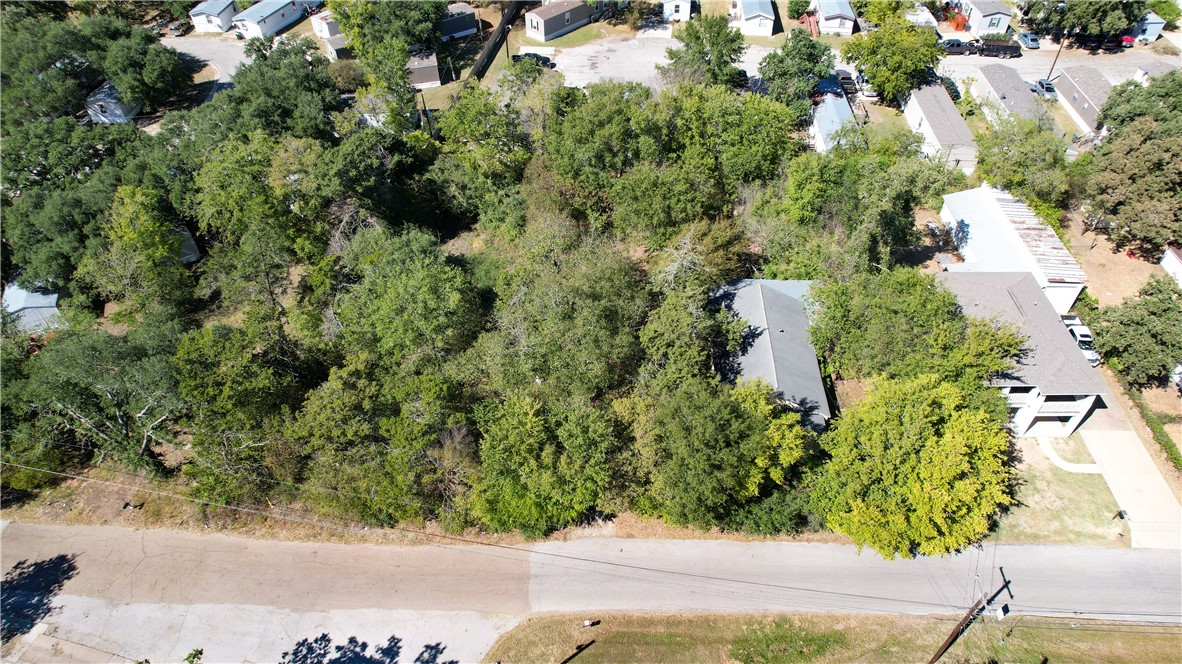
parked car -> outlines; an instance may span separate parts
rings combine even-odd
[[[1091,51],[1099,50],[1103,42],[1102,38],[1093,36],[1081,35],[1077,35],[1074,39],[1074,43],[1080,48]]]
[[[187,33],[192,27],[191,21],[185,20],[180,20],[173,23],[168,26],[168,32],[174,36],[181,36]]]
[[[1085,358],[1092,367],[1098,366],[1101,360],[1101,356],[1096,351],[1094,345],[1094,337],[1090,329],[1082,321],[1078,316],[1071,315],[1060,317]]]
[[[972,55],[978,53],[978,46],[975,41],[965,42],[958,39],[949,39],[939,42],[939,45],[947,55]]]
[[[1007,40],[981,40],[978,50],[979,54],[984,57],[997,57],[1001,59],[1008,59],[1016,57],[1021,57],[1021,46],[1013,41]]]
[[[1123,42],[1121,37],[1111,37],[1104,40],[1101,46],[1101,50],[1110,53],[1120,52],[1123,47]]]
[[[1035,50],[1040,48],[1039,37],[1038,35],[1031,33],[1020,33],[1017,38],[1020,44],[1027,49]]]
[[[1038,90],[1041,94],[1049,99],[1054,100],[1058,100],[1057,92],[1052,81],[1044,78],[1045,79],[1039,79],[1036,84]]]
[[[538,63],[542,68],[549,69],[555,69],[556,65],[549,57],[534,53],[523,53],[523,54],[512,55],[512,62],[520,62],[524,59],[532,60]]]
[[[856,78],[860,94],[867,99],[877,99],[880,95],[861,72],[858,72]]]

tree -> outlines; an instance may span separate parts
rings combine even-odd
[[[708,190],[692,170],[676,166],[661,168],[646,162],[638,165],[616,180],[608,196],[614,212],[613,225],[621,235],[633,234],[648,235],[656,245],[663,244],[683,225],[702,218],[712,208]]]
[[[517,115],[497,105],[490,90],[481,86],[468,86],[462,90],[456,103],[439,119],[439,129],[445,140],[443,147],[444,152],[455,156],[462,165],[477,178],[487,181],[494,188],[519,180],[530,155],[528,140],[520,128]]]
[[[1143,86],[1131,80],[1115,87],[1104,106],[1098,121],[1115,137],[1129,125],[1141,117],[1152,117],[1158,124],[1162,136],[1182,135],[1182,72],[1172,71],[1151,79],[1148,86]]]
[[[1182,17],[1182,10],[1177,3],[1172,0],[1150,0],[1148,4],[1150,9],[1166,22],[1166,29],[1176,30],[1178,26],[1178,19]]]
[[[787,13],[788,17],[792,19],[799,19],[807,11],[810,4],[808,0],[789,0],[788,4]]]
[[[191,77],[184,67],[179,55],[174,49],[155,43],[155,39],[144,33],[135,33],[144,36],[125,39],[114,42],[107,50],[103,68],[108,78],[119,92],[121,101],[137,105],[146,104],[155,107],[186,90]]]
[[[865,9],[859,14],[875,26],[881,26],[885,24],[902,20],[905,12],[913,8],[914,4],[906,0],[878,0],[867,3]]]
[[[376,45],[389,40],[396,40],[407,46],[434,47],[439,38],[447,3],[441,0],[407,3],[391,3],[378,0],[330,0],[328,7],[357,52],[362,53],[373,50]]]
[[[1122,2],[1094,2],[1087,0],[1068,0],[1064,3],[1057,0],[1025,0],[1020,3],[1024,23],[1031,31],[1043,34],[1113,36],[1129,32],[1148,12],[1148,3],[1140,0],[1130,0]]]
[[[1037,121],[1014,117],[1006,117],[999,120],[992,131],[978,136],[978,170],[989,183],[1017,195],[1056,205],[1064,204],[1068,189],[1065,154],[1066,140]]]
[[[856,35],[841,48],[841,55],[845,61],[854,63],[884,100],[894,104],[905,93],[922,85],[929,78],[929,69],[934,69],[944,55],[943,51],[937,44],[935,31],[919,28],[902,21],[888,21],[875,31]]]
[[[1100,324],[1096,331],[1096,347],[1112,367],[1134,386],[1163,385],[1172,369],[1182,356],[1182,327],[1177,322],[1182,319],[1182,289],[1166,276],[1156,275],[1139,291],[1137,298],[1127,298],[1120,304],[1100,309]]]
[[[1106,217],[1115,224],[1108,232],[1117,245],[1130,247],[1156,260],[1167,245],[1182,242],[1182,170],[1178,166],[1182,158],[1182,132],[1168,132],[1169,124],[1159,124],[1152,116],[1139,119],[1126,126],[1119,135],[1106,141],[1095,161],[1095,170],[1088,183],[1087,190],[1092,211]]]
[[[354,60],[336,60],[328,65],[328,73],[332,78],[338,90],[343,93],[352,93],[364,85],[366,80],[364,71]]]
[[[189,295],[190,279],[180,260],[182,236],[176,226],[164,218],[159,209],[156,193],[136,187],[119,187],[109,215],[103,226],[103,236],[107,244],[106,250],[100,255],[84,257],[79,267],[79,278],[94,285],[103,296],[113,301],[124,300],[134,305],[132,311],[144,309],[154,304],[176,305]]]
[[[965,395],[956,387],[930,374],[903,380],[879,379],[864,400],[846,411],[821,443],[831,458],[817,477],[812,502],[829,527],[848,536],[859,546],[869,546],[885,558],[939,555],[959,551],[987,534],[1000,509],[1012,503],[1013,470],[1006,463],[1009,441],[1005,427],[986,413],[966,406]]]
[[[688,23],[674,36],[682,47],[666,49],[670,64],[662,68],[662,74],[675,80],[729,86],[735,83],[739,70],[735,65],[746,49],[742,35],[739,30],[730,27],[726,17],[721,15],[703,15]]]
[[[768,88],[768,96],[792,109],[799,123],[806,120],[811,109],[811,97],[819,82],[834,70],[834,54],[826,44],[811,38],[807,31],[797,28],[789,32],[783,45],[765,57],[760,64],[759,72]]]

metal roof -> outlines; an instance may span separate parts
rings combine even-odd
[[[969,3],[974,6],[979,13],[983,16],[999,13],[1003,13],[1012,17],[1013,12],[1009,5],[999,0],[969,0]]]
[[[912,92],[912,100],[916,103],[931,129],[941,149],[956,145],[975,146],[975,139],[942,83],[924,86]]]
[[[856,15],[849,0],[817,0],[818,14],[825,19],[840,17],[844,17],[852,20],[856,20]]]
[[[29,332],[41,330],[54,325],[60,322],[60,315],[57,305],[58,296],[56,292],[36,290],[31,291],[22,288],[14,282],[6,285],[2,298],[2,304],[5,310],[17,316],[16,326],[20,331]]]
[[[982,272],[1031,272],[1042,286],[1053,283],[1087,284],[1086,275],[1052,229],[1043,224],[1029,207],[1006,192],[983,185],[981,187],[943,196],[944,203],[955,220],[951,233],[965,262],[951,266],[948,270]]]
[[[1031,90],[1030,85],[1012,68],[998,64],[991,64],[978,67],[984,82],[990,86],[1000,99],[1003,106],[1010,113],[1033,120],[1040,120],[1046,117],[1046,111],[1039,102],[1037,94]]]
[[[1016,369],[1008,375],[997,378],[991,382],[999,386],[1032,385],[1045,395],[1073,395],[1077,396],[1106,394],[1107,390],[1097,372],[1090,367],[1051,303],[1032,274],[1013,272],[945,272],[937,275],[938,279],[954,293],[965,315],[980,318],[996,318],[1003,322],[1014,324],[1026,338],[1025,354],[1018,359]]]
[[[744,334],[744,343],[738,362],[739,377],[746,379],[761,379],[769,384],[778,395],[802,413],[802,419],[813,428],[821,429],[832,415],[816,355],[808,336],[809,321],[804,300],[812,281],[740,280],[727,285],[719,295],[726,306],[749,325]]]
[[[299,4],[290,0],[262,0],[233,17],[233,21],[248,21],[256,24],[261,22],[288,6]]]
[[[822,101],[815,107],[813,123],[824,138],[826,143],[830,143],[830,138],[840,131],[846,123],[855,121],[849,104],[844,96],[832,95],[826,95]]]
[[[771,0],[740,0],[740,7],[742,14],[744,20],[753,16],[762,16],[774,20],[776,17]]]
[[[234,0],[205,0],[192,9],[189,13],[190,16],[205,15],[209,15],[218,16],[228,8],[234,6]]]
[[[1106,102],[1112,87],[1111,83],[1097,70],[1086,66],[1063,67],[1062,74],[1072,81],[1076,88],[1097,108],[1101,108]]]

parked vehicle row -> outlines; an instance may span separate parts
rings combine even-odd
[[[966,42],[958,39],[948,39],[940,41],[939,45],[947,55],[980,55],[984,57],[996,57],[1002,59],[1008,59],[1021,56],[1021,44],[1007,40],[985,40],[975,39]]]

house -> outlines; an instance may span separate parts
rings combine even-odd
[[[1182,287],[1182,249],[1178,246],[1168,246],[1160,262],[1161,265],[1168,275],[1170,275],[1179,286]]]
[[[221,33],[230,29],[233,25],[233,18],[237,12],[234,0],[205,0],[192,9],[189,13],[191,23],[195,32],[208,32]]]
[[[1177,66],[1158,61],[1151,61],[1147,63],[1139,65],[1134,75],[1133,79],[1143,86],[1148,86],[1151,79],[1177,70]]]
[[[312,16],[311,21],[312,30],[315,35],[322,40],[327,40],[332,38],[341,34],[339,23],[334,19],[332,11],[325,11]]]
[[[1139,41],[1147,42],[1152,42],[1157,40],[1165,26],[1166,21],[1150,10],[1147,15],[1138,22],[1132,31],[1132,35]]]
[[[1026,348],[1015,369],[992,380],[991,384],[1001,389],[1009,404],[1012,431],[1019,436],[1065,437],[1073,433],[1108,392],[1098,373],[1091,368],[1033,275],[1025,272],[986,272],[968,273],[944,272],[937,277],[956,297],[965,315],[1013,324],[1026,339]]]
[[[5,286],[2,298],[3,309],[16,316],[16,329],[26,333],[37,332],[60,324],[60,312],[57,306],[58,296],[56,292],[37,289],[28,291],[13,282]]]
[[[441,79],[435,52],[422,52],[410,55],[407,66],[410,73],[410,82],[413,87],[419,90],[441,86]]]
[[[1039,100],[1038,93],[1032,90],[1030,85],[1011,67],[998,64],[989,64],[978,67],[981,75],[970,86],[970,93],[983,105],[986,116],[993,122],[999,121],[999,115],[1003,113],[1044,123],[1052,122],[1049,116]]]
[[[445,42],[479,33],[480,20],[472,7],[466,3],[461,2],[448,5],[446,14],[441,25],[441,40]]]
[[[972,134],[944,86],[940,84],[928,84],[912,92],[903,108],[904,115],[910,127],[924,136],[923,151],[929,160],[939,161],[958,168],[971,175],[977,163],[977,147]]]
[[[86,107],[89,118],[96,124],[122,124],[131,122],[140,110],[140,106],[122,102],[118,91],[110,82],[106,82],[88,96],[86,102]]]
[[[1059,100],[1070,116],[1086,133],[1099,128],[1097,118],[1113,86],[1095,69],[1085,66],[1064,67],[1057,83]]]
[[[319,0],[262,0],[233,17],[233,23],[237,30],[247,39],[271,36],[294,23],[302,19],[308,8],[319,5]]]
[[[1042,223],[1030,208],[1004,191],[983,185],[977,188],[945,195],[940,214],[964,262],[945,265],[945,270],[951,272],[1022,272],[1032,274],[1056,312],[1067,315],[1087,282],[1086,275],[1052,229]]]
[[[812,281],[761,280],[738,280],[724,287],[717,297],[723,305],[748,324],[743,336],[745,341],[731,375],[723,375],[726,380],[744,379],[749,380],[759,379],[770,385],[778,399],[802,415],[802,423],[817,430],[825,427],[832,414],[816,354],[808,335],[809,319],[805,300]]]
[[[822,154],[826,153],[835,146],[839,134],[844,127],[855,122],[851,108],[846,97],[841,94],[826,94],[819,104],[814,107],[814,116],[809,131],[815,151]]]
[[[346,36],[342,34],[338,34],[322,40],[326,56],[331,63],[342,58],[348,59],[353,58],[353,54],[348,44],[348,40]]]
[[[561,36],[590,23],[597,12],[596,6],[589,4],[583,0],[563,0],[541,6],[525,14],[526,36],[537,41],[545,42]]]
[[[936,28],[938,25],[938,21],[928,8],[920,4],[916,4],[913,8],[904,13],[904,19],[916,27],[927,27]]]
[[[739,30],[744,36],[771,36],[775,33],[776,15],[772,0],[732,0],[730,14],[730,26]]]
[[[852,6],[848,0],[811,0],[810,9],[816,16],[819,34],[850,36],[853,32],[857,18]]]
[[[665,0],[663,3],[663,14],[665,22],[685,21],[691,19],[692,3],[688,0]]]
[[[985,35],[1007,33],[1012,12],[1008,4],[999,0],[967,0],[961,4],[961,12],[966,18],[966,26],[969,32],[978,37]]]

